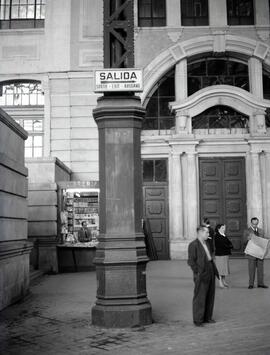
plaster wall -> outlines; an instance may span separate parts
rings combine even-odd
[[[6,113],[0,109],[0,232],[0,310],[19,299],[27,294],[29,286],[29,255],[32,245],[27,239],[27,170],[24,165],[24,141],[27,137],[26,132]]]
[[[31,265],[43,271],[47,271],[58,272],[56,246],[58,239],[58,191],[57,181],[69,181],[71,172],[59,159],[53,158],[37,159],[28,160],[27,164],[29,171],[29,183],[28,210],[28,237],[34,244],[34,248],[31,254]]]

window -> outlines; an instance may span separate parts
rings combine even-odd
[[[228,25],[254,25],[254,15],[253,4],[253,0],[227,0],[227,21]]]
[[[25,143],[25,156],[26,158],[41,157],[43,156],[43,135],[39,134],[40,135],[34,134],[37,132],[29,132],[28,130],[29,135]]]
[[[264,99],[266,99],[270,100],[270,73],[265,70],[263,70],[263,93]]]
[[[268,107],[266,110],[265,121],[265,123],[267,128],[270,128],[270,110]]]
[[[45,6],[46,0],[0,0],[0,29],[27,28],[35,28],[44,27],[45,10]]]
[[[143,122],[143,130],[164,130],[172,128],[175,124],[174,115],[170,112],[168,103],[175,100],[174,81],[174,70],[163,77],[161,81],[157,84],[157,88],[149,99],[148,106],[147,104],[145,118]]]
[[[143,181],[146,182],[166,182],[167,180],[167,160],[165,159],[156,159],[152,160],[143,160]]]
[[[138,25],[142,27],[164,26],[166,26],[166,4],[165,0],[138,0]]]
[[[27,82],[22,81],[18,82],[8,82],[0,84],[0,106],[23,106],[44,105],[44,97],[42,91],[41,84],[38,82]]]
[[[205,87],[222,84],[236,86],[248,91],[249,89],[249,85],[248,66],[244,63],[233,60],[229,58],[222,58],[218,59],[210,57],[191,62],[188,65],[188,95],[190,95]]]
[[[42,92],[41,83],[36,81],[20,81],[16,82],[6,82],[0,83],[0,106],[3,106],[6,112],[12,116],[28,133],[28,138],[25,142],[25,158],[42,157],[43,155],[43,138],[44,134],[43,119],[44,112],[43,114],[44,97]]]
[[[248,128],[248,116],[238,112],[231,108],[226,106],[215,106],[210,108],[198,115],[192,118],[192,129],[217,129],[230,128],[228,129],[237,128]]]
[[[208,26],[209,22],[208,17],[208,0],[182,0],[181,3],[181,19],[182,26]]]

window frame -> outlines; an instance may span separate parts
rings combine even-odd
[[[20,2],[22,0],[16,0],[19,2],[15,4],[14,3],[15,0],[9,0],[9,3],[7,3],[7,0],[0,0],[0,17],[2,13],[4,18],[0,18],[0,30],[15,29],[38,28],[44,28],[45,18],[46,0],[33,0],[33,4],[28,2],[29,0],[24,4]],[[30,6],[33,6],[34,12],[33,17],[27,17],[27,14]],[[19,13],[22,9],[26,9],[26,16],[24,17],[20,17]],[[18,15],[17,17],[13,17],[13,11],[14,7],[17,7]],[[37,8],[40,7],[39,13],[39,17],[37,17]],[[8,10],[8,16],[5,16],[6,12],[6,7]],[[3,9],[1,12],[1,7]]]
[[[156,131],[162,131],[171,130],[175,125],[175,116],[172,112],[170,115],[162,115],[162,102],[170,102],[175,101],[175,88],[174,84],[175,78],[175,67],[174,69],[166,73],[156,84],[152,90],[147,96],[146,113],[143,122],[142,130],[147,131],[155,130]],[[172,90],[172,94],[164,95],[159,92],[163,89],[162,85],[169,79],[173,82]],[[156,101],[156,107],[157,115],[148,115],[148,105],[152,105],[151,104]],[[147,121],[151,121],[156,122],[155,127],[150,127],[151,125],[147,125]]]
[[[20,125],[28,132],[28,138],[25,142],[25,159],[39,158],[43,158],[44,154],[45,124],[44,109],[44,101],[42,104],[28,105],[16,105],[12,104],[0,106]],[[28,80],[25,79],[21,80],[11,80],[0,82],[0,88],[8,84],[16,84],[20,83],[39,84],[41,87],[41,82],[37,80]],[[42,137],[41,145],[35,145],[35,140],[39,138],[36,137]],[[41,121],[41,125],[35,128],[34,123],[36,121]],[[30,127],[26,127],[26,121],[32,121]],[[41,150],[41,154],[37,154],[37,150]],[[32,153],[28,154],[27,155],[27,151]],[[30,97],[29,100],[30,103]]]
[[[188,96],[189,96],[202,89],[206,87],[209,87],[213,85],[223,84],[224,85],[230,85],[232,84],[227,84],[223,82],[229,79],[233,80],[233,84],[232,86],[241,88],[246,91],[250,92],[250,81],[248,67],[248,63],[233,57],[229,56],[225,56],[218,58],[208,56],[193,60],[192,59],[188,62],[187,71],[187,76]],[[224,61],[226,66],[226,74],[219,74],[209,73],[209,69],[210,63],[216,61]],[[246,70],[246,76],[242,73],[238,74],[239,73],[229,73],[230,69],[229,67],[230,63],[238,63],[244,65]],[[205,73],[195,74],[191,75],[189,68],[192,65],[197,63],[204,64],[204,69]],[[197,78],[200,88],[192,92],[190,85],[190,82],[192,79],[196,80]],[[236,85],[237,81],[239,84],[243,78],[247,78],[247,87],[242,86],[240,85]],[[205,85],[203,84],[208,80],[212,80],[216,79],[216,81],[220,81],[221,83]]]
[[[0,82],[0,95],[3,96],[3,88],[4,86],[20,84],[35,84],[40,85],[40,95],[38,91],[35,95],[37,102],[37,103],[33,104],[31,104],[31,100],[30,93],[24,94],[27,95],[28,100],[28,104],[15,104],[15,97],[16,93],[14,92],[10,95],[6,95],[5,103],[3,104],[0,103],[2,106],[21,107],[25,107],[30,106],[28,107],[44,106],[44,97],[42,101],[42,103],[38,102],[40,100],[39,97],[42,97],[43,93],[42,91],[41,82],[36,80],[17,80],[13,81],[9,80],[10,81],[4,81]],[[12,103],[7,103],[7,98],[8,96],[12,96]],[[22,93],[16,95],[21,95],[21,103],[22,101]]]
[[[230,131],[233,129],[249,129],[249,117],[239,111],[237,111],[233,108],[229,106],[223,105],[215,105],[192,117],[192,131],[200,129],[206,130],[217,129],[229,129]],[[198,124],[202,126],[198,127]],[[239,127],[235,127],[238,125]]]
[[[208,0],[204,0],[207,2],[206,10],[207,14],[204,16],[196,16],[195,12],[195,3],[193,3],[197,1],[194,0],[181,0],[181,25],[185,27],[208,26],[209,26],[209,2]],[[193,15],[194,16],[184,16],[184,12],[185,12],[183,9],[185,4],[185,6],[187,6],[186,3],[191,3],[191,1],[192,1]],[[204,22],[206,23],[198,23],[202,21],[202,22],[206,21]]]
[[[159,157],[155,158],[142,158],[142,180],[144,184],[161,183],[168,183],[168,159],[165,157]],[[156,168],[157,170],[156,164],[157,166],[156,162],[160,162],[161,161],[165,163],[165,168],[166,178],[161,180],[157,180],[156,177]],[[144,163],[146,162],[152,162],[153,164],[153,176],[152,180],[145,180],[144,177]]]
[[[167,23],[166,4],[166,0],[138,0],[138,27],[165,27]],[[154,16],[154,4],[157,4],[158,1],[163,4],[164,12],[163,16],[157,17]],[[142,11],[142,7],[146,5],[142,3],[145,1],[148,1],[150,6],[150,17],[140,16],[140,12]],[[148,21],[151,23],[147,24],[142,24],[142,21]],[[161,21],[163,23],[154,23],[157,21]]]
[[[251,2],[252,8],[252,14],[249,16],[230,16],[229,13],[230,9],[229,7],[229,3],[230,1],[234,1],[235,2],[234,7],[242,0],[226,0],[227,18],[227,25],[230,26],[254,26],[255,24],[255,13],[254,8],[255,10],[254,1],[255,0],[248,0]],[[250,19],[250,23],[243,23],[245,19]]]

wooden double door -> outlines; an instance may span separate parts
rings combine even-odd
[[[234,246],[234,254],[243,253],[242,237],[246,224],[246,213],[247,209],[246,202],[246,187],[245,164],[245,159],[241,157],[234,157],[232,158],[203,158],[199,159],[200,187],[200,214],[201,220],[204,216],[209,218],[212,226],[222,223],[226,223],[226,234],[231,240]]]
[[[168,188],[167,183],[144,183],[143,186],[144,218],[148,219],[155,247],[157,254],[159,260],[169,260],[169,251],[168,210]]]

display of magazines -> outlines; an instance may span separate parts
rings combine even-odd
[[[96,189],[92,191],[88,190],[79,190],[73,191],[68,189],[63,191],[63,209],[62,214],[64,213],[66,216],[66,230],[70,239],[72,234],[75,238],[82,225],[83,220],[87,223],[87,228],[89,228],[95,236],[98,235],[99,225],[99,191]]]

